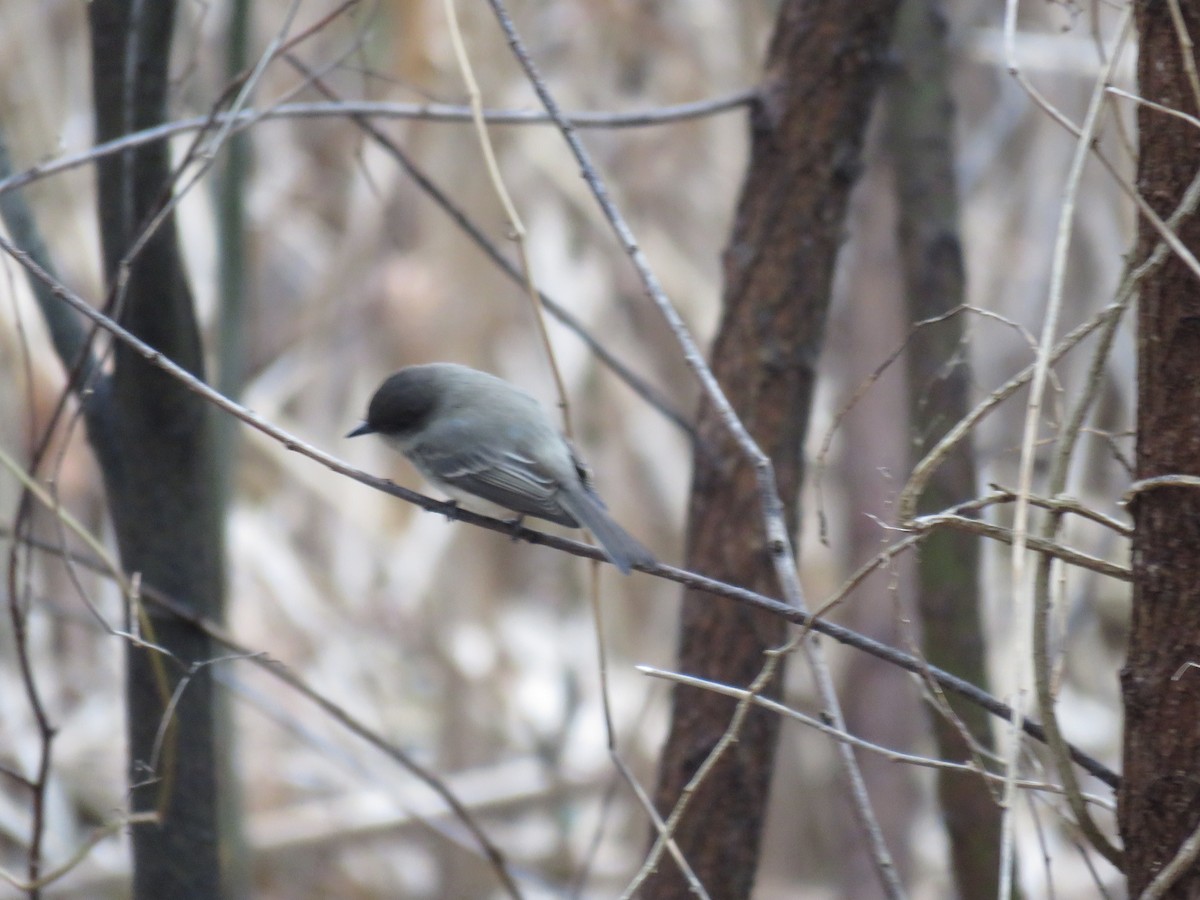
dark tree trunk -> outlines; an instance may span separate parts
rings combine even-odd
[[[863,137],[888,45],[897,0],[866,2],[792,0],[782,4],[769,50],[761,99],[752,114],[751,160],[725,258],[724,315],[712,354],[714,372],[754,438],[772,459],[793,533],[797,524],[803,448],[835,261],[842,238],[848,194],[859,172]],[[776,716],[753,710],[737,742],[697,792],[675,835],[683,854],[713,898],[748,898],[753,885],[779,726]],[[778,589],[766,547],[754,474],[707,404],[699,412],[700,453],[696,456],[685,565],[721,579],[777,595]],[[782,644],[786,634],[779,620],[687,591],[681,616],[678,665],[682,671],[725,683],[747,686],[761,670],[764,650]],[[673,719],[660,770],[655,802],[666,815],[729,725],[733,702],[705,691],[678,686],[673,695]],[[665,858],[642,892],[652,898],[689,896],[688,886],[675,865]]]
[[[1200,670],[1186,667],[1200,660],[1200,491],[1193,487],[1158,487],[1138,493],[1133,505],[1135,532],[1133,544],[1134,592],[1129,651],[1122,679],[1126,718],[1119,824],[1125,847],[1129,894],[1137,897],[1200,823]],[[1141,283],[1138,316],[1139,353],[1137,475],[1139,479],[1176,474],[1200,476],[1200,280],[1173,255]],[[1200,166],[1200,135],[1193,125],[1139,106],[1138,190],[1163,218],[1171,215]],[[1168,3],[1140,0],[1135,7],[1140,38],[1138,78],[1142,97],[1194,116],[1198,114]],[[1192,865],[1166,896],[1180,898],[1200,895],[1200,867]],[[1192,215],[1177,229],[1182,241],[1195,252],[1200,250],[1200,222]],[[1159,242],[1157,232],[1143,218],[1139,224],[1139,258]],[[1181,3],[1186,28],[1193,37],[1200,34],[1200,11],[1194,3]]]
[[[116,346],[110,402],[88,412],[89,436],[101,461],[123,566],[148,584],[190,606],[196,614],[219,620],[224,577],[219,497],[209,408],[196,396],[123,345]],[[134,627],[149,625],[144,638],[170,651],[170,657],[128,645],[127,690],[131,802],[134,810],[159,810],[162,824],[133,829],[136,898],[209,898],[221,895],[212,686],[207,667],[194,670],[171,710],[167,707],[189,667],[212,657],[209,641],[199,632],[171,618],[149,613],[129,623]],[[135,4],[122,0],[96,0],[88,5],[93,44],[93,85],[98,142],[165,121],[174,1]],[[128,281],[113,294],[114,313],[126,328],[193,373],[203,373],[201,344],[172,218],[168,217],[139,251],[128,259]],[[117,286],[124,261],[150,220],[169,196],[170,168],[167,144],[161,142],[98,161],[99,218],[108,283]]]
[[[915,322],[945,314],[966,300],[953,143],[955,110],[950,88],[945,16],[939,0],[905,0],[896,27],[897,68],[889,95],[888,135],[895,164],[899,211],[898,230],[909,316]],[[927,661],[986,689],[988,681],[979,603],[980,539],[955,529],[931,533],[919,548],[917,595]],[[962,315],[917,332],[909,346],[910,418],[916,433],[914,464],[971,408],[971,373]],[[980,777],[942,770],[938,774],[938,796],[950,846],[953,873],[960,897],[995,897],[1000,871],[1000,809],[986,782]],[[977,478],[972,448],[965,442],[943,462],[923,495],[921,511],[940,511],[977,494]],[[939,757],[958,762],[969,761],[973,753],[957,726],[935,713],[933,724]],[[977,706],[947,698],[955,713],[980,743],[990,745],[991,717]]]

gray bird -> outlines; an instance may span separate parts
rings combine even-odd
[[[436,363],[406,367],[387,378],[372,396],[365,422],[346,436],[376,434],[409,459],[428,480],[454,499],[480,498],[520,514],[533,516],[570,527],[586,527],[595,537],[609,559],[625,575],[634,565],[653,565],[654,556],[610,517],[600,497],[590,488],[585,469],[565,438],[553,425],[539,404],[529,395],[496,376],[457,364]]]

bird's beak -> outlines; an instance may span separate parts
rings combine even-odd
[[[367,434],[375,433],[375,429],[365,422],[362,423],[362,424],[344,436],[350,438]]]

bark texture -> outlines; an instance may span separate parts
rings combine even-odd
[[[724,313],[712,354],[714,372],[752,435],[772,459],[792,531],[797,526],[803,448],[835,262],[842,238],[849,191],[859,173],[862,143],[890,37],[896,0],[816,2],[792,0],[781,5],[768,53],[761,97],[751,116],[751,157],[724,263]],[[698,790],[675,836],[681,850],[712,898],[746,898],[753,886],[779,725],[778,718],[755,710],[748,718],[738,740]],[[699,441],[689,513],[686,564],[714,577],[771,593],[779,593],[765,542],[754,474],[708,404],[699,412]],[[747,686],[764,665],[763,650],[780,644],[786,635],[780,621],[689,591],[684,596],[679,639],[679,669],[724,683]],[[708,692],[678,686],[673,695],[673,719],[660,770],[655,802],[666,815],[727,728],[735,704]],[[690,897],[686,882],[668,857],[642,892],[647,898]]]
[[[1129,895],[1138,897],[1200,823],[1200,671],[1184,667],[1200,660],[1200,489],[1164,486],[1140,493],[1134,503],[1135,534],[1133,544],[1134,592],[1129,651],[1122,677],[1126,719],[1119,824],[1126,851]],[[1200,476],[1200,282],[1174,255],[1141,284],[1138,315],[1138,408],[1137,477],[1144,478],[1176,474]],[[1200,166],[1200,137],[1193,125],[1139,106],[1138,190],[1162,217],[1171,215]],[[1194,116],[1199,114],[1168,3],[1139,0],[1135,9],[1140,36],[1139,91],[1145,98]],[[1164,896],[1179,898],[1200,896],[1200,868],[1193,864]],[[1200,251],[1200,222],[1193,215],[1178,228],[1179,237],[1194,252]],[[1139,225],[1139,257],[1144,257],[1159,240],[1155,230],[1142,219]],[[1200,35],[1200,8],[1183,2],[1182,11],[1188,33]]]

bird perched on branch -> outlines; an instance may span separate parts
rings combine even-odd
[[[376,434],[409,459],[428,480],[451,497],[471,504],[477,497],[522,515],[529,515],[570,527],[587,527],[609,559],[625,575],[634,567],[654,564],[654,556],[610,517],[604,504],[588,482],[586,470],[570,445],[534,398],[496,376],[457,364],[436,363],[406,367],[388,377],[372,395],[365,421],[346,436]]]

